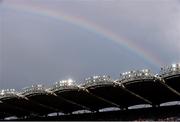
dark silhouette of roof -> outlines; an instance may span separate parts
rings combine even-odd
[[[21,92],[17,92],[13,89],[2,90],[0,97],[0,119],[11,116],[15,116],[19,118],[27,116],[30,117],[41,117],[46,116],[51,113],[58,113],[60,112],[68,115],[75,111],[82,110],[87,110],[93,112],[99,112],[100,109],[112,107],[120,108],[120,111],[127,111],[129,107],[136,105],[140,105],[147,104],[153,107],[159,107],[163,103],[174,101],[180,101],[180,64],[175,64],[177,65],[172,65],[167,68],[162,68],[161,72],[158,76],[153,74],[148,70],[140,70],[127,72],[122,74],[118,80],[113,80],[108,76],[94,76],[86,79],[86,83],[81,85],[77,85],[71,80],[62,81],[58,82],[52,87],[47,89],[41,85],[33,85],[32,87],[26,88]]]

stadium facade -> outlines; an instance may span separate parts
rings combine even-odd
[[[157,117],[161,116],[168,112],[167,116],[179,116],[180,111],[180,104],[174,105],[170,104],[164,107],[162,105],[166,103],[171,102],[180,101],[180,64],[172,64],[172,65],[162,68],[160,73],[155,75],[148,69],[132,71],[126,72],[121,74],[119,80],[114,80],[109,77],[111,76],[96,76],[90,77],[85,79],[85,83],[80,85],[77,84],[70,79],[57,82],[50,88],[46,88],[42,85],[33,85],[30,87],[24,88],[22,91],[18,92],[14,89],[9,89],[1,90],[0,95],[0,119],[3,120],[9,119],[24,120],[48,120],[46,119],[53,120],[119,120],[135,120],[139,117],[143,117],[143,114],[148,115],[144,118],[153,114],[147,114],[154,112]],[[137,106],[139,105],[150,106],[148,107],[136,108],[132,109],[133,106]],[[104,111],[109,108],[111,108],[110,112]],[[170,110],[174,112],[170,112]]]

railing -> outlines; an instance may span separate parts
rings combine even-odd
[[[162,68],[161,69],[160,75],[153,75],[149,69],[137,70],[127,72],[120,74],[120,79],[119,79],[116,81],[112,80],[109,75],[97,76],[93,76],[85,79],[85,83],[80,85],[78,85],[71,79],[66,80],[62,80],[58,82],[55,83],[51,88],[47,89],[43,86],[45,85],[33,85],[30,87],[23,88],[22,92],[16,92],[15,89],[11,89],[1,90],[0,93],[0,97],[10,96],[19,95],[23,95],[37,93],[47,93],[48,91],[52,92],[58,90],[73,89],[77,89],[91,86],[100,85],[113,84],[119,82],[120,84],[137,80],[152,79],[159,77],[166,77],[168,76],[180,74],[180,63],[178,64],[173,64],[169,66]]]
[[[168,77],[168,76],[180,74],[180,63],[178,64],[172,64],[172,65],[161,68],[160,75],[163,77]]]
[[[39,84],[37,85],[33,85],[30,87],[26,87],[22,89],[21,95],[24,95],[38,93],[46,93],[46,89],[45,89],[44,85]]]
[[[83,85],[82,86],[86,87],[98,85],[112,84],[114,83],[112,79],[111,80],[110,76],[104,75],[102,76],[93,76],[85,79],[86,83]]]
[[[145,69],[141,70],[136,70],[127,72],[120,74],[120,78],[119,82],[122,83],[123,83],[136,80],[151,79],[155,78],[155,77],[151,72],[149,69]]]
[[[15,89],[2,89],[4,90],[0,90],[0,98],[9,97],[16,97],[17,95],[17,91],[16,93]]]
[[[63,90],[68,89],[76,89],[79,87],[74,83],[76,82],[71,79],[67,79],[69,80],[62,80],[55,83],[52,87],[53,88],[48,89],[51,91]]]

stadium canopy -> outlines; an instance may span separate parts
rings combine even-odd
[[[98,112],[104,108],[117,108],[120,110],[127,110],[131,106],[147,104],[152,105],[152,107],[159,107],[160,104],[168,102],[176,101],[180,101],[180,64],[175,64],[161,69],[160,75],[154,75],[149,69],[131,71],[127,72],[121,74],[119,80],[114,80],[109,77],[111,76],[93,76],[85,79],[85,83],[80,85],[76,84],[73,80],[70,79],[57,82],[50,88],[46,88],[42,85],[33,85],[30,87],[25,88],[20,92],[15,91],[15,89],[6,89],[0,91],[0,119],[11,116],[15,116],[19,118],[24,117],[41,117],[46,116],[51,113],[57,113],[71,114],[76,111],[84,110],[94,112]]]

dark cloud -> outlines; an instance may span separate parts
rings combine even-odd
[[[12,87],[19,88],[30,85],[34,83],[42,83],[49,85],[56,81],[71,77],[76,80],[81,81],[86,77],[96,74],[108,74],[115,78],[119,77],[119,73],[133,69],[150,68],[157,72],[157,68],[133,52],[122,46],[115,43],[101,35],[65,21],[58,20],[48,17],[22,11],[13,11],[13,9],[8,9],[6,5],[13,5],[15,4],[32,7],[33,6],[58,12],[63,12],[73,16],[80,17],[112,31],[118,35],[126,38],[160,58],[166,65],[180,60],[179,49],[180,44],[179,39],[180,25],[178,24],[180,19],[180,10],[176,0],[157,0],[146,1],[138,0],[134,1],[128,0],[121,1],[117,0],[111,1],[78,1],[70,0],[66,1],[46,0],[31,0],[27,1],[21,0],[15,0],[11,1],[7,0],[0,8],[0,39],[1,46],[0,53],[1,58],[0,63],[0,73],[1,77],[0,86],[2,88],[7,88]]]

